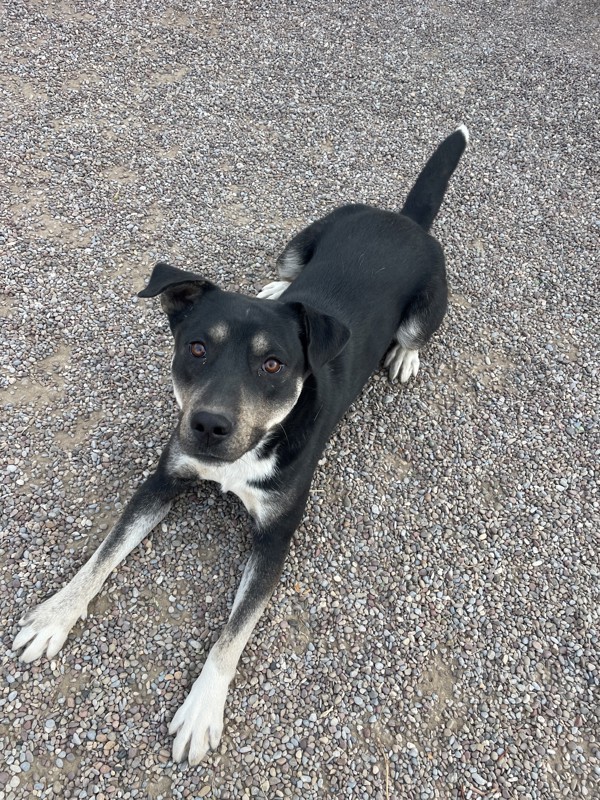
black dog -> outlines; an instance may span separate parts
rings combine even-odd
[[[393,343],[386,360],[391,379],[407,380],[419,370],[418,351],[439,327],[447,307],[447,292],[443,251],[427,232],[439,209],[450,178],[466,146],[469,134],[463,125],[441,144],[421,173],[400,214],[360,205],[343,206],[305,229],[288,244],[277,262],[282,281],[267,286],[258,299],[222,291],[200,275],[158,263],[140,297],[160,296],[176,343],[172,369],[175,395],[181,411],[179,423],[161,457],[156,471],[142,484],[103,543],[65,588],[25,616],[13,645],[25,662],[57,653],[77,619],[86,616],[87,607],[113,569],[166,515],[173,499],[197,478],[212,480],[240,497],[255,522],[254,545],[227,623],[188,696],[170,724],[170,733],[176,733],[172,759],[196,764],[220,741],[226,695],[240,656],[277,583],[293,535],[302,518],[313,473],[328,437]]]

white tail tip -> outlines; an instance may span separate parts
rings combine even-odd
[[[462,124],[456,129],[462,133],[466,143],[468,144],[470,139],[470,136],[469,131],[466,125],[465,124]]]

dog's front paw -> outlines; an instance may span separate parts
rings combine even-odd
[[[219,744],[223,728],[223,715],[229,680],[220,672],[210,656],[186,699],[175,715],[169,726],[169,733],[176,735],[173,745],[173,761],[180,762],[187,757],[188,763],[192,766],[201,762],[210,749],[215,749]]]
[[[87,614],[87,603],[83,603],[65,588],[60,591],[29,612],[20,620],[19,624],[22,628],[13,641],[12,650],[17,651],[25,647],[20,656],[22,661],[31,662],[40,657],[45,651],[48,658],[52,658],[60,649],[64,643],[71,629],[79,617],[85,618]]]
[[[420,365],[418,351],[404,348],[397,344],[392,347],[388,353],[383,366],[389,369],[389,381],[394,382],[399,374],[401,383],[407,382],[410,377],[416,377]]]
[[[290,285],[290,281],[276,281],[268,284],[258,293],[257,297],[263,299],[270,299],[274,300],[279,298]]]

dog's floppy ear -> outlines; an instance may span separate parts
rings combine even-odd
[[[301,303],[291,303],[290,305],[296,310],[302,325],[305,337],[307,357],[310,369],[314,372],[333,359],[344,349],[350,337],[350,331],[346,326],[333,317],[322,313]]]
[[[160,261],[155,266],[147,286],[138,293],[138,297],[154,297],[160,294],[162,307],[167,315],[172,315],[189,307],[207,288],[217,288],[211,283],[198,274],[182,270]]]

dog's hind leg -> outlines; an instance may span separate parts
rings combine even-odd
[[[401,383],[405,383],[412,377],[416,377],[420,366],[419,355],[420,340],[418,322],[414,319],[410,319],[400,325],[395,337],[396,342],[387,353],[383,366],[388,369],[389,380],[393,382],[400,376]]]
[[[280,281],[273,282],[264,287],[258,295],[259,298],[278,299],[311,260],[319,243],[322,233],[329,225],[337,220],[359,213],[369,207],[359,204],[350,204],[338,208],[328,214],[324,217],[312,223],[293,237],[279,256],[276,263]]]
[[[166,515],[174,498],[183,490],[187,482],[174,477],[168,472],[168,448],[161,458],[157,471],[143,482],[127,505],[115,526],[91,557],[69,582],[55,594],[25,615],[20,621],[21,629],[15,638],[11,649],[16,651],[24,648],[20,658],[26,662],[31,662],[45,653],[49,659],[59,651],[77,620],[86,617],[88,604],[99,591],[110,573],[126,556]]]
[[[416,377],[420,366],[419,351],[429,340],[441,324],[447,308],[447,289],[444,274],[440,273],[430,283],[429,287],[410,304],[402,319],[395,336],[395,343],[388,352],[383,365],[388,371],[390,381],[394,382],[399,376],[401,383],[405,383],[412,377]]]
[[[258,293],[257,297],[263,299],[268,299],[275,300],[280,298],[283,293],[290,285],[290,281],[284,280],[286,281],[274,281],[264,286],[262,290]]]
[[[279,299],[283,293],[311,259],[325,221],[321,219],[313,223],[292,238],[277,259],[276,266],[281,280],[268,283],[259,293],[257,297],[267,299]]]

